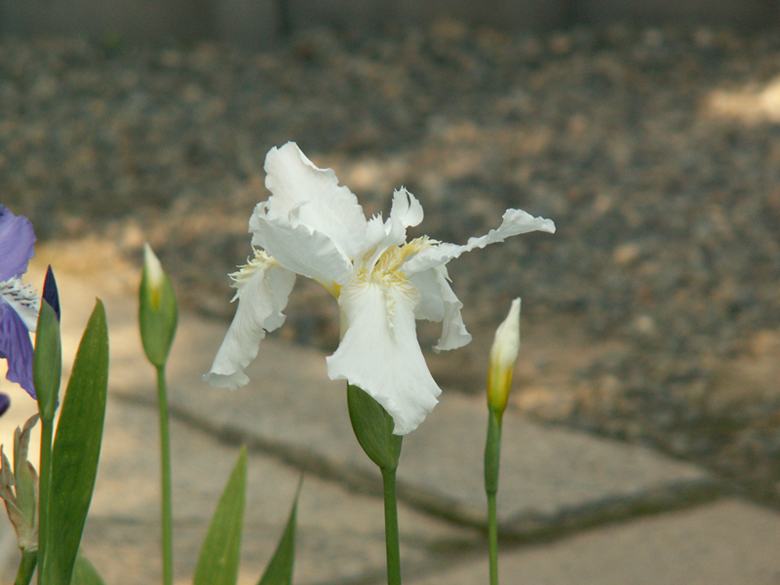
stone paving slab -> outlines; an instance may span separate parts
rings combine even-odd
[[[154,409],[111,399],[107,410],[106,429],[97,484],[82,545],[86,553],[109,585],[130,585],[159,582],[161,566],[159,547],[159,469],[157,415]],[[305,476],[300,499],[295,583],[308,584],[364,582],[382,577],[385,564],[383,506],[380,498],[349,492],[334,482]],[[171,427],[175,536],[175,572],[177,583],[190,583],[210,517],[239,452],[235,445],[226,445],[186,424],[174,421]],[[240,584],[256,583],[284,528],[300,475],[298,470],[269,457],[250,452],[248,463],[248,488]],[[439,564],[451,548],[464,549],[482,540],[476,531],[443,522],[402,505],[399,510],[403,556],[406,569],[412,573]],[[0,583],[11,583],[19,559],[13,543],[4,544],[5,559]],[[0,542],[12,535],[7,523],[0,525]]]
[[[238,450],[214,439],[221,436],[233,442],[242,438],[278,456],[250,455],[250,487],[242,583],[255,582],[283,525],[299,472],[279,459],[306,463],[321,475],[331,474],[339,482],[308,476],[302,496],[297,583],[380,582],[384,558],[380,499],[348,492],[339,484],[369,482],[373,472],[348,431],[342,388],[324,378],[324,360],[321,354],[272,340],[263,347],[265,357],[249,373],[267,388],[229,393],[208,388],[199,380],[224,332],[225,325],[184,314],[169,371],[179,421],[173,427],[179,576],[191,573],[208,518]],[[681,583],[780,583],[780,515],[736,500],[722,500],[693,509],[655,515],[501,553],[504,582],[608,584]],[[501,497],[504,528],[525,536],[567,518],[604,518],[622,506],[670,507],[712,493],[716,483],[698,468],[674,462],[645,450],[566,431],[532,425],[512,416],[506,423]],[[157,462],[152,370],[141,358],[133,298],[103,290],[110,321],[112,379],[106,445],[84,546],[111,584],[156,581],[156,544],[149,538],[157,532]],[[406,440],[401,476],[405,498],[423,508],[438,497],[449,503],[449,515],[464,522],[476,522],[480,486],[483,410],[477,402],[445,391],[444,399],[424,425]],[[478,583],[486,581],[485,553],[473,531],[458,529],[402,506],[401,519],[405,581],[413,585]],[[94,302],[95,289],[61,274],[66,365]],[[10,427],[24,420],[33,403],[11,387],[15,406],[0,422],[4,441]],[[8,522],[0,519],[0,575],[8,583],[13,558]],[[464,466],[459,461],[477,458],[476,464]],[[197,424],[213,432],[198,431]]]
[[[107,434],[100,472],[83,546],[110,584],[118,585],[157,582],[159,574],[158,532],[159,528],[159,479],[157,449],[156,410],[112,400],[107,417]],[[334,482],[307,475],[304,479],[300,500],[295,582],[303,584],[347,583],[384,574],[385,555],[382,501],[378,498],[348,492]],[[171,426],[178,581],[189,583],[210,517],[237,457],[238,448],[215,441],[213,437],[177,421]],[[248,467],[248,487],[241,583],[256,583],[284,528],[300,475],[298,470],[269,457],[250,452]],[[399,511],[402,539],[402,551],[408,570],[415,571],[440,561],[444,549],[471,546],[481,538],[475,531],[459,528],[403,506]],[[135,564],[117,556],[117,551],[153,561]]]
[[[348,422],[344,383],[327,379],[324,355],[314,349],[297,347],[271,335],[263,341],[258,359],[249,367],[250,386],[234,392],[212,388],[202,381],[226,331],[228,324],[183,312],[167,369],[172,412],[193,424],[234,442],[245,442],[318,475],[335,478],[353,487],[377,491],[379,474],[357,445]],[[674,461],[647,449],[566,430],[537,425],[510,411],[505,414],[499,516],[503,532],[526,537],[625,516],[640,510],[668,508],[711,497],[718,487],[710,475],[698,467]],[[483,525],[485,512],[482,482],[482,456],[487,412],[482,399],[445,391],[439,404],[421,427],[406,437],[399,472],[399,494],[406,502],[464,524]],[[137,326],[137,301],[119,289],[59,274],[64,307],[63,336],[73,348],[91,311],[95,295],[100,294],[107,306],[111,344],[111,389],[124,397],[151,404],[155,401],[153,370],[143,358]],[[65,352],[66,365],[73,358]]]
[[[772,585],[780,583],[780,515],[772,511],[734,499],[727,499],[693,509],[647,517],[630,523],[599,528],[556,541],[501,552],[499,571],[501,582],[536,585]],[[481,553],[472,558],[455,564],[448,569],[406,581],[407,585],[469,585],[488,582],[487,554]]]

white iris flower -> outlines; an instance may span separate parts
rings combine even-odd
[[[506,210],[501,225],[480,238],[471,238],[465,246],[442,243],[423,237],[406,242],[406,229],[423,221],[423,209],[415,197],[403,188],[395,192],[389,219],[384,221],[380,215],[367,220],[355,196],[346,186],[340,186],[333,170],[317,168],[292,142],[270,151],[265,160],[266,186],[273,195],[257,205],[249,222],[255,256],[233,276],[239,306],[224,341],[205,380],[215,387],[236,389],[249,382],[244,370],[255,357],[264,334],[281,326],[286,316],[282,315],[297,274],[317,280],[338,299],[341,315],[342,340],[334,354],[326,359],[330,379],[344,379],[366,391],[394,418],[394,434],[403,436],[416,428],[432,410],[441,391],[428,370],[416,334],[416,318],[443,323],[443,330],[435,351],[448,350],[464,346],[472,339],[461,318],[462,305],[450,287],[446,263],[475,248],[481,248],[519,234],[538,230],[555,233],[554,222],[516,209]]]

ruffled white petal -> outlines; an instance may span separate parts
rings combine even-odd
[[[405,188],[394,191],[393,200],[389,222],[392,224],[392,229],[387,231],[389,235],[392,232],[399,234],[394,238],[393,245],[399,245],[406,240],[406,228],[419,225],[422,221],[424,216],[422,207],[418,200]]]
[[[441,294],[444,307],[444,317],[442,321],[442,333],[438,342],[432,349],[437,352],[456,349],[465,346],[472,340],[472,336],[467,330],[462,318],[461,311],[463,304],[457,297],[451,288],[448,281],[442,273],[437,270],[437,281],[440,287]]]
[[[451,289],[445,266],[438,266],[422,272],[411,275],[409,280],[417,287],[421,294],[421,301],[415,313],[417,319],[424,319],[436,322],[442,322],[442,333],[437,345],[433,348],[436,352],[455,349],[467,345],[472,339],[466,328],[461,315],[462,303]]]
[[[310,231],[322,233],[332,240],[346,257],[353,258],[362,250],[365,237],[366,223],[365,215],[356,197],[347,187],[339,185],[334,171],[317,167],[305,156],[294,142],[289,142],[280,148],[272,148],[266,156],[265,169],[267,174],[265,184],[272,195],[268,201],[268,219],[291,219],[291,213],[295,214],[297,223],[307,226]]]
[[[470,238],[466,245],[459,245],[447,243],[438,244],[427,248],[408,260],[403,266],[404,271],[411,273],[421,272],[435,266],[443,265],[464,253],[477,248],[483,248],[490,244],[501,242],[510,237],[524,233],[535,231],[555,232],[555,225],[552,220],[539,217],[534,217],[524,211],[515,209],[509,209],[504,213],[502,223],[498,228],[490,230],[485,236]]]
[[[327,359],[329,378],[344,379],[361,388],[378,401],[393,418],[395,423],[394,434],[403,436],[414,430],[434,408],[441,391],[428,370],[417,339],[414,312],[418,297],[414,286],[409,283],[402,287],[385,287],[379,284],[355,279],[343,288],[339,299],[346,331],[337,351]]]
[[[425,271],[410,275],[409,280],[417,288],[420,293],[420,302],[415,311],[416,320],[426,320],[434,322],[441,322],[444,317],[444,305],[437,272],[442,271],[446,276],[446,267],[442,266],[429,269]]]
[[[284,268],[262,253],[258,253],[252,261],[239,272],[234,275],[237,292],[234,300],[238,297],[238,307],[234,318],[209,372],[203,378],[214,387],[236,389],[246,384],[250,380],[243,371],[257,355],[260,341],[264,338],[266,331],[271,331],[281,326],[285,319],[283,312],[295,280],[295,274]]]
[[[312,231],[310,227],[295,221],[290,222],[285,219],[269,219],[266,210],[267,203],[261,203],[256,208],[250,221],[250,230],[253,234],[252,245],[261,247],[282,266],[295,273],[318,281],[330,289],[333,282],[343,285],[349,280],[353,270],[352,262],[329,236],[319,231]]]
[[[390,216],[383,224],[381,215],[375,216],[368,222],[362,256],[355,257],[356,263],[371,269],[375,263],[387,249],[393,246],[401,246],[406,240],[406,228],[418,225],[423,220],[423,209],[418,200],[404,188],[394,191],[394,195]]]

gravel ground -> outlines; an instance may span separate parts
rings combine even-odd
[[[709,465],[766,500],[780,501],[780,142],[780,35],[747,36],[715,29],[579,29],[542,36],[510,36],[449,22],[384,38],[341,39],[323,30],[312,31],[273,51],[250,53],[212,44],[157,48],[65,39],[31,42],[0,40],[0,193],[4,204],[33,220],[42,242],[91,241],[137,263],[141,242],[149,239],[174,277],[184,303],[203,312],[230,317],[226,275],[250,254],[246,223],[255,203],[266,197],[262,164],[268,148],[294,139],[319,166],[331,166],[371,213],[387,210],[391,191],[402,184],[419,197],[425,209],[424,232],[440,240],[462,242],[497,225],[506,206],[555,219],[558,234],[531,234],[459,259],[450,270],[476,342],[454,357],[430,355],[431,366],[446,385],[468,392],[481,391],[488,339],[514,296],[523,296],[524,347],[515,406],[543,420],[652,444],[671,453]],[[319,287],[299,281],[281,334],[329,349],[337,342],[336,306]],[[421,327],[423,342],[435,340],[436,329]]]

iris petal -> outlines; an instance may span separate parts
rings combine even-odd
[[[438,342],[433,348],[436,352],[456,349],[466,345],[471,341],[472,337],[467,331],[461,315],[462,303],[451,289],[445,266],[439,266],[411,275],[409,280],[417,287],[421,294],[421,302],[416,311],[416,318],[429,320],[435,322],[442,322],[442,333]]]
[[[310,231],[324,234],[333,241],[346,257],[353,258],[360,252],[365,238],[366,222],[365,216],[356,196],[346,187],[340,185],[333,169],[319,169],[307,158],[294,142],[289,142],[280,148],[272,148],[267,155],[265,163],[267,189],[273,194],[268,201],[267,215],[269,219],[290,219],[292,212],[296,213],[296,222],[308,227]]]
[[[382,405],[395,421],[394,435],[404,435],[414,430],[434,408],[441,391],[429,372],[417,340],[414,309],[419,299],[413,286],[407,282],[406,290],[395,287],[386,288],[376,283],[355,280],[342,289],[339,301],[346,323],[346,331],[336,352],[327,358],[329,378],[334,379],[345,379],[364,390]]]
[[[403,267],[407,273],[414,273],[423,271],[435,266],[443,265],[464,253],[477,248],[483,248],[490,244],[501,242],[510,237],[517,235],[534,231],[543,231],[555,234],[555,225],[552,220],[540,217],[534,217],[524,211],[515,209],[509,209],[504,213],[502,223],[498,228],[490,230],[485,236],[470,238],[465,246],[448,243],[444,243],[426,248],[406,262]]]
[[[248,380],[244,370],[257,355],[260,342],[265,336],[266,331],[272,331],[281,326],[285,318],[281,311],[285,308],[295,280],[295,274],[285,269],[263,255],[260,255],[236,276],[238,307],[233,321],[208,373],[203,377],[212,387],[236,389],[247,384]]]
[[[33,245],[36,240],[31,222],[25,216],[16,216],[9,210],[0,204],[0,282],[19,276],[26,272],[29,260],[35,255]]]
[[[9,304],[0,299],[0,359],[6,359],[8,363],[8,370],[6,378],[13,383],[18,383],[31,397],[36,398],[33,380],[32,366],[33,362],[33,348],[29,332],[21,318]]]
[[[267,216],[264,204],[259,204],[250,221],[250,228],[254,235],[252,242],[253,246],[260,246],[281,265],[297,274],[316,280],[328,287],[334,282],[344,284],[349,278],[352,272],[352,264],[350,258],[346,256],[329,236],[322,232],[315,231],[303,224],[292,224],[284,219],[271,219]]]

